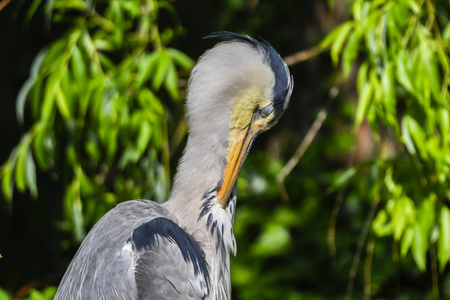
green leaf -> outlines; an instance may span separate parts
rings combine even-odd
[[[26,100],[29,94],[31,89],[35,84],[39,76],[40,69],[44,60],[44,59],[47,54],[47,48],[40,51],[34,60],[31,67],[30,76],[22,86],[17,97],[16,103],[16,107],[17,119],[20,124],[23,124],[24,117],[24,113]]]
[[[410,116],[406,115],[404,118],[405,121],[408,129],[409,134],[414,142],[414,145],[422,157],[423,159],[427,160],[428,158],[428,154],[425,147],[426,143],[426,136],[422,128],[423,127],[419,125],[415,119]]]
[[[178,92],[178,75],[174,64],[170,63],[169,65],[167,74],[164,83],[166,89],[173,100],[177,100],[179,99]]]
[[[369,64],[366,60],[360,67],[358,71],[357,80],[357,90],[359,94],[361,94],[364,86],[366,85],[367,80],[368,76]]]
[[[47,29],[50,29],[50,26],[53,12],[54,4],[55,0],[47,0],[45,4],[45,8],[44,10],[45,14],[45,18],[46,24]]]
[[[401,241],[401,256],[404,257],[405,257],[408,252],[408,251],[410,248],[414,239],[414,232],[415,234],[414,228],[409,226],[410,227],[407,227],[403,235],[403,237]]]
[[[400,240],[407,223],[407,220],[405,214],[405,202],[403,199],[399,199],[401,200],[396,201],[396,205],[394,207],[392,220],[394,232],[394,237],[397,241]]]
[[[339,26],[339,27],[335,29],[337,32],[335,38],[331,47],[331,51],[330,51],[333,63],[337,64],[339,60],[339,55],[348,36],[353,27],[353,22],[349,21],[347,21]],[[334,37],[334,33],[332,31],[333,35]]]
[[[380,210],[377,215],[372,224],[372,228],[377,236],[384,236],[391,235],[393,229],[392,222],[388,222],[388,216],[385,210]]]
[[[171,63],[171,59],[167,52],[168,51],[161,51],[158,57],[157,65],[155,73],[153,77],[153,86],[152,84],[153,89],[158,90],[163,82],[169,70]]]
[[[140,58],[139,66],[138,67],[137,82],[138,86],[141,86],[144,82],[148,80],[149,76],[152,74],[153,70],[154,67],[157,66],[157,62],[159,58],[159,52],[155,51],[148,55],[142,55]]]
[[[279,224],[273,223],[269,223],[259,237],[257,241],[253,246],[251,250],[251,253],[256,256],[271,256],[277,254],[281,252],[288,247],[291,241],[291,237],[289,231],[284,227]]]
[[[137,139],[136,145],[137,149],[141,155],[145,150],[149,144],[150,139],[151,137],[152,129],[149,122],[147,121],[143,121],[140,126],[139,133]]]
[[[34,15],[37,9],[42,1],[43,0],[33,0],[33,1],[26,15],[26,18],[28,22],[29,22]]]
[[[142,109],[148,110],[150,112],[150,116],[155,116],[155,114],[162,116],[164,115],[164,108],[159,99],[152,91],[146,88],[145,88],[140,91],[138,100],[140,105]]]
[[[86,175],[81,166],[82,165],[77,164],[75,167],[75,173],[80,183],[80,192],[84,195],[91,195],[95,192],[95,187],[88,176]]]
[[[374,90],[373,91],[373,86],[371,83],[367,82],[364,87],[362,92],[360,95],[357,107],[355,118],[355,123],[356,127],[359,127],[363,121],[365,116],[366,116],[368,110],[372,99]]]
[[[75,46],[72,53],[71,62],[73,74],[76,81],[76,84],[84,86],[84,82],[86,81],[87,77],[86,65],[79,47]]]
[[[21,142],[18,149],[16,165],[15,166],[15,180],[16,186],[19,192],[23,193],[26,190],[27,186],[27,174],[26,176],[27,168],[27,162],[28,146],[26,142],[25,141],[25,137],[24,137]]]
[[[438,71],[438,68],[436,64],[436,61],[432,59],[427,60],[429,61],[425,61],[421,62],[424,64],[425,69],[424,80],[428,81],[431,89],[431,92],[436,102],[440,104],[444,104],[445,102],[441,94],[441,83],[442,81]]]
[[[442,39],[446,41],[449,41],[450,39],[450,23],[447,23],[445,26],[445,27],[442,33]]]
[[[397,57],[396,64],[397,65],[396,72],[397,70],[396,75],[398,80],[406,90],[414,94],[414,91],[413,84],[409,75],[411,73],[407,66],[407,57],[406,59],[407,54],[404,52],[400,52]]]
[[[419,226],[420,225],[416,223],[414,227],[414,239],[412,247],[412,251],[414,260],[416,264],[421,271],[425,271],[426,269],[426,252],[427,248],[426,237],[421,230]]]
[[[411,9],[414,13],[415,14],[419,14],[421,11],[421,9],[417,2],[414,0],[407,0],[408,3]]]
[[[445,148],[450,146],[450,113],[448,109],[442,108],[438,111],[438,118],[440,133],[441,137],[443,141],[443,147]]]
[[[14,185],[13,176],[13,171],[16,163],[17,157],[17,150],[15,147],[11,152],[11,153],[6,163],[1,167],[0,171],[0,176],[2,183],[2,191],[4,196],[7,201],[11,202],[11,201],[13,197]]]
[[[383,70],[382,77],[381,81],[383,90],[383,98],[384,106],[386,110],[386,112],[392,115],[396,115],[396,111],[395,107],[396,105],[395,96],[395,87],[394,74],[393,70],[394,70],[393,66],[391,63],[387,62]]]
[[[175,63],[181,67],[186,69],[190,69],[193,67],[194,63],[194,62],[189,56],[182,52],[174,48],[168,48],[167,51],[170,56]]]
[[[68,120],[71,118],[70,113],[70,111],[66,96],[61,88],[57,88],[56,93],[56,100],[57,106],[60,112],[64,119]]]
[[[47,149],[46,145],[47,133],[45,128],[42,128],[36,132],[35,137],[33,141],[33,151],[34,155],[39,167],[40,168],[45,171],[49,168],[47,156]]]
[[[118,166],[120,170],[122,170],[130,163],[135,163],[139,160],[140,154],[138,150],[133,147],[127,147],[123,153],[118,163]]]
[[[403,142],[405,145],[408,151],[411,155],[415,155],[416,154],[416,150],[414,144],[414,143],[411,137],[410,132],[408,125],[408,116],[405,116],[402,120],[401,129],[402,127],[402,134]]]
[[[348,42],[343,51],[342,60],[343,72],[344,78],[348,78],[349,75],[354,61],[355,61],[358,56],[359,47],[360,47],[361,36],[359,32],[355,30],[349,34]]]
[[[36,178],[36,168],[32,154],[32,153],[31,149],[29,149],[27,154],[26,169],[26,176],[27,184],[28,186],[32,197],[36,199],[38,195],[37,189]]]
[[[49,119],[53,111],[55,99],[55,95],[60,84],[59,72],[56,72],[51,74],[47,80],[45,88],[44,98],[41,111],[41,117],[44,121],[44,122]]]
[[[14,299],[10,296],[9,295],[6,291],[1,288],[0,289],[0,300],[10,300]]]
[[[348,184],[349,181],[355,176],[357,172],[357,168],[349,168],[341,172],[335,178],[334,177],[330,186],[327,190],[328,193],[332,193],[332,192],[337,190]]]
[[[334,29],[323,39],[319,45],[319,49],[323,49],[329,46],[334,42],[335,42],[337,38],[341,33],[342,29],[347,30],[346,27],[351,26],[352,22],[348,21],[343,23]]]
[[[438,253],[438,259],[440,263],[440,270],[443,271],[448,262],[450,258],[450,210],[446,206],[442,206],[441,209],[439,219],[440,232],[438,242],[438,247],[437,251]]]
[[[63,200],[64,206],[65,216],[70,222],[72,226],[72,233],[75,241],[81,242],[85,235],[84,230],[83,223],[84,225],[82,209],[82,204],[80,196],[80,180],[76,177],[74,177],[70,185],[66,189]]]

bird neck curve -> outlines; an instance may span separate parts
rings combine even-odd
[[[217,201],[217,188],[222,179],[226,161],[227,142],[212,141],[204,138],[198,138],[190,134],[185,151],[180,161],[169,200],[163,205],[176,216],[178,225],[191,235],[200,244],[211,272],[210,297],[206,299],[229,299],[231,295],[231,287],[229,267],[229,259],[230,253],[236,254],[236,244],[233,232],[233,226],[236,198],[233,192],[227,207],[222,207]]]
[[[193,224],[197,223],[204,197],[207,192],[216,189],[221,180],[226,161],[226,155],[227,143],[221,141],[213,140],[215,135],[208,135],[212,138],[204,138],[194,134],[190,134],[184,153],[179,163],[169,199],[165,205],[174,213],[181,225],[185,227],[189,231],[195,231]]]

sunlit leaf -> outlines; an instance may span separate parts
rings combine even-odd
[[[26,174],[27,184],[30,192],[33,198],[37,198],[38,194],[37,188],[36,177],[36,168],[32,154],[31,149],[29,149],[27,154],[26,169]]]
[[[263,232],[258,238],[258,242],[253,245],[252,251],[253,255],[260,256],[273,255],[279,253],[285,249],[289,245],[291,238],[289,231],[284,227],[278,224],[273,223],[269,223]]]
[[[18,149],[17,155],[17,159],[14,172],[15,176],[15,180],[16,186],[19,191],[23,193],[26,190],[27,186],[27,162],[28,146],[24,138],[23,138],[21,144]]]
[[[397,67],[396,69],[397,73],[396,74],[398,81],[402,84],[405,89],[414,94],[414,90],[412,81],[411,81],[409,73],[412,73],[408,70],[407,63],[407,59],[406,54],[405,52],[401,52],[397,57],[396,63]]]
[[[440,231],[439,235],[438,244],[438,259],[440,263],[440,270],[443,271],[448,262],[450,258],[450,211],[446,206],[442,206],[440,211],[439,220]]]
[[[166,50],[174,62],[178,65],[183,68],[189,69],[193,67],[194,63],[194,61],[188,56],[184,53],[174,48],[170,48]]]
[[[403,235],[401,242],[401,250],[400,252],[402,257],[405,257],[413,242],[414,238],[414,234],[415,232],[413,227],[407,227]]]
[[[156,50],[149,55],[142,55],[140,58],[140,62],[138,68],[137,82],[139,86],[143,84],[149,77],[152,73],[154,68],[157,64],[157,62],[159,58],[159,54]]]
[[[17,117],[19,123],[23,124],[24,118],[24,113],[26,100],[29,94],[31,89],[35,83],[38,78],[40,69],[43,61],[47,53],[47,48],[41,50],[35,58],[31,67],[30,75],[26,82],[22,86],[17,97],[16,103],[16,107]],[[34,2],[39,2],[38,0]]]
[[[11,153],[9,157],[7,162],[0,168],[0,178],[2,182],[2,191],[5,198],[6,199],[7,199],[10,203],[13,197],[13,190],[14,185],[13,176],[13,171],[16,163],[17,155],[17,150],[18,149],[14,148]]]
[[[171,59],[167,52],[165,51],[161,51],[158,57],[158,62],[156,68],[155,73],[152,79],[153,85],[152,83],[152,87],[156,90],[160,90],[159,89],[165,78],[168,72],[171,65]]]
[[[33,0],[31,5],[28,11],[27,10],[26,18],[28,22],[29,22],[34,15],[39,6],[42,1],[43,0]]]
[[[391,235],[393,230],[393,223],[388,221],[388,216],[385,210],[380,210],[382,211],[379,211],[372,224],[372,228],[374,231],[378,236],[382,236]]]
[[[178,100],[179,96],[178,95],[178,75],[176,71],[175,66],[172,62],[171,64],[169,64],[168,70],[164,83],[164,85],[170,96],[173,100]]]
[[[343,51],[342,57],[343,73],[345,77],[348,77],[350,73],[353,63],[356,59],[358,57],[358,53],[360,46],[361,34],[356,30],[352,32],[349,35],[348,41]]]
[[[87,72],[85,63],[80,50],[79,47],[74,47],[73,53],[72,54],[71,61],[74,78],[79,85],[83,83],[86,79]]]
[[[357,173],[357,169],[355,168],[349,168],[337,175],[333,180],[332,184],[327,191],[331,193],[332,192],[341,188],[347,184]]]
[[[368,62],[364,62],[360,67],[358,71],[357,80],[357,89],[358,93],[362,93],[362,91],[365,85],[366,85],[368,74],[369,66]]]
[[[392,218],[394,233],[394,237],[396,240],[400,240],[407,223],[407,219],[405,215],[405,201],[401,198],[396,204],[394,208],[393,215],[393,220]]]
[[[56,93],[56,102],[59,110],[62,116],[67,120],[71,118],[70,113],[69,106],[67,102],[67,99],[63,92],[60,88],[57,88]]]
[[[373,93],[374,92],[372,84],[368,83],[366,83],[359,97],[355,118],[355,123],[356,127],[359,127],[364,119],[366,115],[372,99]]]
[[[413,141],[414,141],[414,146],[425,160],[428,158],[428,154],[425,148],[426,136],[421,126],[419,125],[415,119],[409,116],[405,116],[404,119],[408,128],[409,135],[411,136]]]
[[[342,24],[337,28],[334,30],[338,31],[336,33],[332,32],[331,35],[335,36],[335,40],[333,42],[331,48],[331,56],[334,63],[335,64],[337,64],[339,59],[339,55],[349,34],[353,27],[353,23],[349,21]]]
[[[426,241],[426,237],[422,231],[421,230],[418,224],[416,224],[414,228],[414,238],[412,248],[412,252],[414,260],[416,264],[421,271],[425,271],[426,267],[426,252],[427,246]]]
[[[345,22],[334,29],[323,39],[319,46],[321,47],[319,48],[325,48],[336,42],[337,38],[341,33],[344,29],[346,31],[350,29],[347,29],[347,27],[350,27],[351,30],[351,22]],[[344,39],[345,41],[345,36]]]
[[[137,146],[137,150],[142,154],[148,145],[151,137],[151,127],[149,121],[145,121],[141,123],[139,130],[139,134],[138,134],[136,146]]]

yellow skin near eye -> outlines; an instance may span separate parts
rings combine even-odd
[[[255,89],[251,89],[242,94],[240,94],[234,104],[232,111],[231,124],[228,149],[227,150],[227,162],[224,170],[223,181],[217,192],[218,203],[223,207],[225,207],[244,160],[244,159],[254,137],[260,132],[268,129],[268,125],[274,116],[273,112],[266,116],[259,117],[255,118],[255,111],[269,105],[270,101],[265,97],[262,92]]]
[[[263,91],[259,89],[249,89],[244,92],[238,95],[233,105],[231,116],[231,124],[229,138],[229,143],[227,151],[227,156],[229,155],[230,149],[233,143],[232,142],[235,136],[236,136],[235,131],[244,129],[248,126],[252,120],[254,113],[256,109],[261,109],[271,104],[270,100],[266,98]],[[260,131],[264,131],[267,129],[265,124],[269,124],[273,117],[273,112],[265,117],[265,122],[264,126]]]

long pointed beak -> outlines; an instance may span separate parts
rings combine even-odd
[[[253,141],[265,124],[266,120],[257,113],[256,112],[249,125],[242,129],[236,129],[234,138],[230,141],[232,144],[227,158],[227,162],[224,170],[223,181],[217,192],[218,203],[225,207],[238,176],[244,161],[249,151]]]

